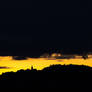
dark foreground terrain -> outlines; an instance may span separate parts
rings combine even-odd
[[[6,89],[11,88],[15,89],[19,88],[24,89],[44,89],[42,88],[47,89],[59,89],[63,90],[61,89],[68,90],[77,90],[81,88],[82,90],[86,90],[87,88],[87,90],[92,88],[91,85],[92,87],[92,69],[91,67],[80,65],[82,66],[76,65],[52,65],[52,66],[45,68],[42,70],[38,70],[34,69],[30,70],[20,70],[15,73],[16,72],[11,72],[5,73],[0,76],[0,88]]]

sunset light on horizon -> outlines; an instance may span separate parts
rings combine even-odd
[[[28,58],[25,60],[16,60],[11,57],[13,56],[0,56],[0,74],[7,72],[11,72],[11,71],[15,72],[22,69],[26,70],[27,69],[31,69],[31,67],[32,65],[34,69],[41,70],[46,67],[51,66],[49,65],[54,65],[58,64],[65,65],[63,64],[67,65],[69,64],[78,65],[86,65],[92,67],[92,58],[85,59],[81,58],[77,58],[65,59],[49,58]],[[53,56],[55,56],[54,54]],[[77,55],[76,57],[78,57]]]

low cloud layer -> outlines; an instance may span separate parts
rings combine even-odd
[[[0,65],[0,69],[9,69],[9,67],[1,66]]]
[[[12,58],[15,60],[27,60],[27,57],[23,56],[13,56]]]

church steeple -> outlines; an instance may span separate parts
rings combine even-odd
[[[33,67],[34,66],[31,66],[31,70],[34,70]]]

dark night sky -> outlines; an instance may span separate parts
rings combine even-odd
[[[90,4],[89,2],[75,0],[71,1],[65,0],[61,2],[55,1],[51,2],[43,1],[37,1],[23,2],[22,0],[22,4],[20,1],[17,5],[17,2],[11,2],[10,4],[6,4],[10,2],[3,3],[5,4],[1,6],[0,7],[1,20],[0,22],[1,26],[0,27],[0,55],[23,55],[34,56],[39,55],[46,52],[52,53],[50,52],[54,52],[73,53],[81,53],[85,52],[92,51],[91,46],[92,46],[91,39],[92,41],[91,32],[89,34],[89,32],[91,29],[90,25],[91,17],[88,12],[89,9],[91,9]]]

